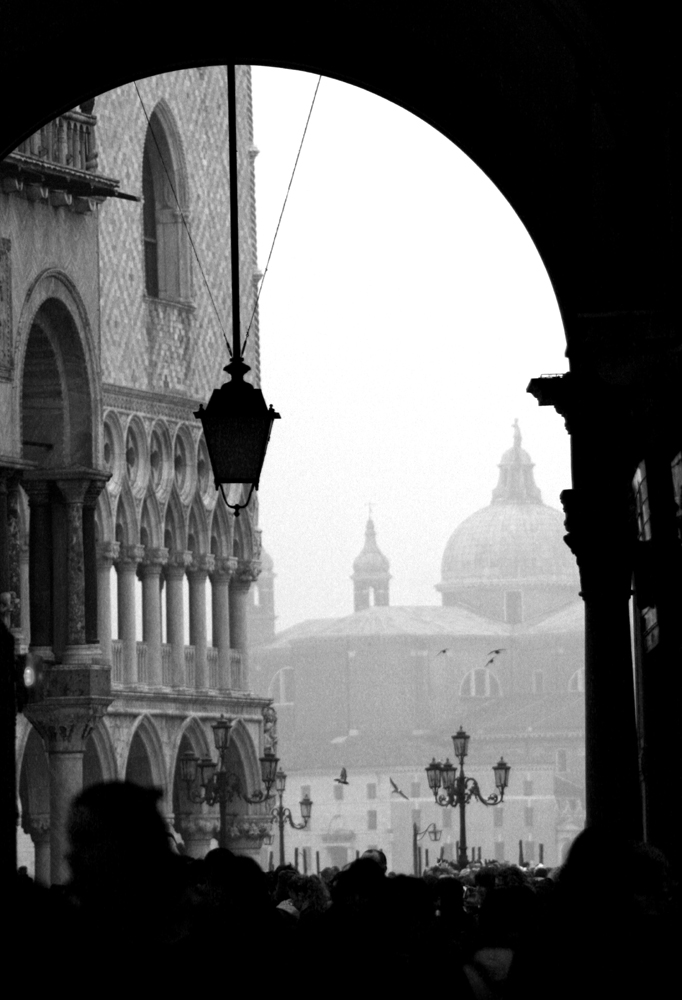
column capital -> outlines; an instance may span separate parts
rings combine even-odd
[[[567,531],[564,541],[575,556],[579,567],[583,597],[629,598],[636,540],[636,526],[632,496],[596,497],[593,490],[575,489],[562,490],[560,499],[565,515],[564,523]]]
[[[82,697],[51,699],[26,707],[25,713],[45,741],[49,752],[66,753],[82,753],[88,738],[96,727],[112,700],[111,696],[106,697]]]
[[[238,562],[237,557],[231,557],[214,556],[214,567],[211,573],[211,580],[215,582],[228,582],[237,568]]]
[[[188,567],[188,573],[194,575],[203,574],[204,578],[214,570],[216,558],[211,554],[196,554]]]
[[[50,814],[32,814],[22,813],[21,820],[21,826],[23,831],[35,842],[49,839],[50,829]]]
[[[47,506],[51,501],[51,482],[47,480],[34,479],[25,477],[22,483],[22,485],[28,497],[30,507]]]
[[[145,552],[145,547],[138,544],[120,544],[119,555],[117,560],[117,564],[135,568],[139,562],[143,559]]]
[[[183,840],[201,838],[199,839],[217,837],[219,826],[219,819],[218,815],[203,814],[196,813],[186,814],[181,814],[175,813],[174,828],[181,833]]]
[[[91,482],[87,479],[68,478],[55,480],[55,484],[63,501],[68,505],[83,505],[88,490]]]
[[[146,547],[141,563],[140,571],[153,571],[160,572],[162,568],[167,564],[169,556],[168,549],[161,547],[156,548],[150,547]]]
[[[100,564],[105,565],[108,563],[110,565],[119,558],[120,548],[120,543],[116,541],[106,541],[97,543],[97,554]]]
[[[233,573],[232,578],[232,584],[243,589],[249,589],[251,585],[258,577],[258,573],[254,566],[251,562],[245,562],[239,561],[237,567]]]
[[[184,576],[187,568],[192,562],[192,553],[188,551],[169,550],[168,557],[165,567],[165,575],[171,578],[176,578]]]
[[[112,475],[112,472],[89,480],[84,499],[84,506],[94,508],[101,493]]]

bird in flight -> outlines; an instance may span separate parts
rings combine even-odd
[[[334,779],[335,782],[346,785],[348,784],[347,777],[347,772],[345,767],[342,767],[340,773],[340,777]]]
[[[436,656],[446,654],[449,652],[449,648],[446,648],[439,650],[436,655],[438,655]]]
[[[388,778],[392,787],[392,794],[398,794],[404,799],[409,801],[408,797],[402,790],[398,788],[397,784],[394,782],[392,778]]]
[[[506,648],[499,648],[488,652],[488,656],[498,655],[502,652],[506,651]]]

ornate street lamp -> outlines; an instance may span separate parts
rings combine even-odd
[[[271,793],[279,761],[271,749],[267,748],[259,761],[264,790],[260,789],[250,796],[243,790],[238,775],[227,770],[227,757],[233,721],[222,716],[212,726],[215,743],[219,758],[217,763],[210,758],[199,758],[192,752],[183,753],[180,758],[180,777],[185,785],[188,798],[194,803],[219,804],[220,823],[218,840],[220,847],[227,847],[227,806],[236,796],[251,804],[263,802],[273,797]]]
[[[497,792],[485,798],[482,794],[475,778],[466,776],[464,772],[464,759],[468,754],[469,735],[461,728],[452,736],[454,753],[459,763],[459,776],[455,767],[447,758],[444,764],[434,758],[426,768],[427,781],[437,804],[444,807],[458,807],[460,816],[460,836],[457,861],[461,868],[468,865],[465,811],[467,805],[474,798],[487,807],[502,803],[509,779],[510,766],[501,757],[496,765],[492,768]]]
[[[418,828],[418,824],[413,823],[413,852],[414,874],[421,875],[421,860],[419,853],[418,841],[428,834],[429,838],[432,842],[436,842],[440,840],[442,834],[442,830],[437,828],[435,823],[429,824],[422,832]]]
[[[228,82],[228,130],[231,244],[232,313],[232,349],[228,344],[231,360],[224,370],[231,376],[231,380],[214,391],[206,408],[201,405],[194,415],[201,420],[214,476],[216,489],[220,488],[225,504],[239,516],[240,509],[247,506],[254,489],[258,489],[260,476],[273,422],[281,416],[271,407],[267,407],[261,390],[244,380],[244,376],[251,368],[244,363],[240,331],[239,249],[235,65],[230,63],[227,68]],[[232,483],[251,485],[245,504],[229,504],[223,487]]]
[[[279,799],[279,803],[272,811],[271,815],[277,821],[279,829],[279,865],[285,865],[284,829],[286,821],[293,829],[300,830],[306,827],[311,816],[313,803],[307,794],[299,803],[303,823],[295,823],[290,809],[283,806],[283,797],[286,786],[286,775],[281,768],[277,772],[275,779],[275,789]]]

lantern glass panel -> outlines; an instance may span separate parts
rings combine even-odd
[[[496,787],[501,790],[505,789],[508,785],[510,767],[501,756],[498,763],[493,768]]]
[[[263,757],[260,758],[261,776],[263,784],[269,788],[274,783],[277,771],[278,759],[271,750],[266,750]]]
[[[200,772],[201,783],[204,787],[208,786],[213,778],[218,764],[209,758],[205,758],[200,761],[198,765]]]
[[[306,821],[310,819],[313,802],[312,802],[307,794],[300,802],[300,807],[302,818]]]
[[[441,785],[441,774],[442,764],[438,761],[434,757],[431,762],[426,768],[427,779],[430,789],[435,793]]]
[[[457,773],[457,769],[447,757],[444,763],[443,762],[441,771],[442,777],[442,784],[445,789],[451,789],[454,785]]]
[[[215,745],[218,752],[224,751],[228,748],[230,739],[230,733],[232,726],[232,720],[228,719],[221,715],[220,719],[212,726],[214,737]]]
[[[189,783],[193,783],[196,777],[197,772],[198,758],[193,752],[185,752],[180,757],[180,772],[182,780]]]
[[[469,736],[461,727],[456,734],[452,736],[454,751],[454,755],[458,758],[462,758],[468,755],[468,750]]]
[[[285,790],[286,784],[286,775],[281,768],[276,772],[275,781],[276,792],[279,794],[283,794]]]

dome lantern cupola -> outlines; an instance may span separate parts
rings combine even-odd
[[[517,418],[513,423],[514,431],[514,437],[513,446],[504,453],[498,467],[500,471],[498,483],[492,494],[492,503],[509,503],[520,504],[525,503],[542,504],[541,492],[535,483],[533,471],[534,465],[528,453],[521,446],[521,434]]]
[[[352,578],[354,587],[354,611],[360,611],[372,606],[389,606],[389,561],[380,550],[376,541],[376,533],[374,523],[370,515],[366,524],[365,541],[362,551],[354,561]]]

